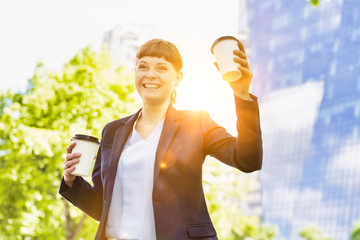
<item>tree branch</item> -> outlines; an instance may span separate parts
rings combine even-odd
[[[84,224],[85,220],[87,217],[88,216],[84,213],[81,219],[77,225],[73,233],[72,239],[70,240],[75,240],[75,238],[81,230]]]
[[[66,238],[67,240],[71,240],[73,237],[73,230],[72,232],[73,226],[73,222],[70,213],[69,202],[64,198],[62,198],[64,202],[65,206],[66,225]]]

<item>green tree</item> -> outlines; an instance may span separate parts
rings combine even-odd
[[[323,232],[316,227],[312,226],[313,227],[308,227],[303,229],[300,233],[299,235],[305,240],[331,240],[332,238],[325,236]]]
[[[319,6],[320,2],[320,0],[306,0],[311,2],[310,3],[310,4],[316,7]]]
[[[125,116],[136,109],[133,79],[132,73],[122,67],[117,67],[113,64],[109,53],[104,49],[97,53],[86,47],[77,53],[60,71],[48,70],[42,63],[38,64],[25,92],[21,93],[13,93],[9,91],[0,93],[0,239],[90,239],[94,237],[97,227],[96,221],[88,217],[61,197],[58,193],[62,172],[65,148],[70,142],[71,137],[76,133],[90,134],[100,138],[102,128],[109,121]]]
[[[240,172],[236,169],[230,167],[216,160],[210,159],[206,160],[204,166],[204,192],[206,196],[207,204],[210,214],[218,235],[219,239],[226,240],[274,240],[278,233],[277,225],[263,224],[259,216],[245,214],[243,205],[249,200],[249,198],[256,187],[256,180],[251,177],[246,177],[246,174]]]
[[[318,6],[320,2],[320,0],[310,0],[310,3],[314,6]]]
[[[360,221],[355,221],[354,224],[354,228],[351,234],[351,240],[360,240]]]

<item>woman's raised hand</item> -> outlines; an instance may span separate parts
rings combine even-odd
[[[247,56],[243,44],[239,41],[238,40],[238,45],[239,49],[238,50],[234,50],[233,53],[235,56],[233,61],[239,64],[238,69],[242,74],[241,78],[235,81],[229,83],[233,90],[235,95],[243,99],[250,100],[249,90],[252,78],[253,75],[251,71],[247,60]],[[219,70],[218,64],[216,62],[214,63],[218,70]]]
[[[252,73],[250,69],[250,67],[247,60],[247,56],[244,47],[240,41],[238,41],[239,50],[234,50],[233,52],[235,56],[234,61],[239,64],[238,69],[242,74],[242,77],[238,80],[233,82],[229,82],[230,85],[234,91],[234,95],[250,100],[249,91],[250,86],[253,74]]]
[[[74,180],[77,177],[71,174],[75,169],[75,164],[79,163],[81,154],[79,153],[72,153],[72,150],[75,146],[76,142],[73,142],[69,144],[66,149],[67,153],[64,163],[63,171],[64,179],[65,183],[70,187],[72,187]]]

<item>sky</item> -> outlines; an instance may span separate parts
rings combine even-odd
[[[215,60],[210,50],[213,41],[220,36],[229,35],[236,36],[238,32],[239,18],[239,0],[155,0],[151,1],[141,0],[126,1],[118,0],[107,0],[103,1],[85,0],[72,1],[66,0],[59,1],[37,0],[16,0],[12,1],[1,1],[0,6],[0,78],[1,90],[11,89],[17,91],[25,89],[28,79],[32,76],[37,62],[42,61],[45,65],[54,70],[61,69],[62,65],[72,58],[79,49],[89,46],[97,51],[102,45],[103,34],[118,25],[135,24],[151,24],[156,26],[158,37],[174,42],[178,47],[184,61],[184,78],[178,89],[178,108],[186,108],[205,109],[214,114],[219,115],[219,121],[224,121],[226,117],[221,120],[220,111],[234,110],[232,90],[228,84],[222,80],[220,75],[212,64]]]

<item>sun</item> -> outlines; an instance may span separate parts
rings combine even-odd
[[[193,83],[190,87],[182,86],[182,89],[180,86],[177,92],[177,101],[176,106],[180,109],[202,110],[209,110],[208,108],[210,104],[208,103],[211,99],[209,91],[204,90],[204,86],[202,86],[198,83]]]
[[[180,84],[177,90],[177,98],[176,107],[179,109],[204,110],[215,113],[215,115],[220,106],[226,103],[227,99],[232,98],[232,92],[230,87],[227,82],[223,81],[219,75],[206,78],[199,80],[188,81],[182,85]]]

